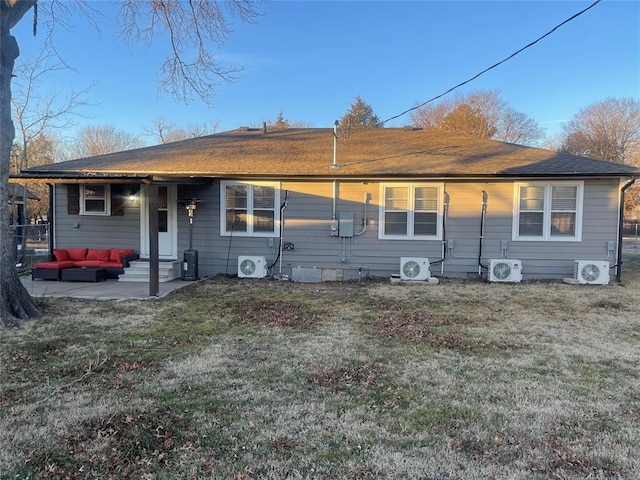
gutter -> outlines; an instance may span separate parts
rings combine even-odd
[[[86,174],[70,173],[24,173],[16,175],[10,175],[9,179],[9,183],[16,183],[20,184],[25,183],[88,183],[129,183],[133,182],[140,183],[148,183],[152,180],[152,176],[148,174],[126,174],[92,173],[90,172]]]
[[[619,216],[618,235],[617,257],[617,264],[610,268],[616,268],[616,282],[621,283],[621,278],[622,254],[623,238],[624,220],[625,200],[625,196],[626,190],[632,186],[635,182],[636,178],[632,176],[632,179],[625,184],[620,190],[620,199],[619,203],[620,207]]]

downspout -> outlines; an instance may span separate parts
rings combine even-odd
[[[482,193],[483,197],[481,219],[481,223],[479,243],[478,266],[478,273],[480,276],[482,272],[482,268],[486,269],[489,267],[482,265],[481,260],[483,248],[485,222],[487,207],[488,200],[488,196],[487,192],[483,190]]]
[[[622,251],[624,222],[625,198],[625,194],[626,190],[634,184],[636,179],[634,177],[622,187],[620,191],[620,199],[619,203],[620,207],[619,215],[618,236],[618,242],[616,258],[617,258],[617,264],[610,268],[616,268],[616,280],[619,284],[621,281]]]

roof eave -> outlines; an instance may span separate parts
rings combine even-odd
[[[345,173],[309,174],[301,175],[272,172],[245,174],[247,173],[175,174],[120,174],[91,172],[85,173],[72,172],[48,173],[39,173],[33,172],[9,176],[9,183],[109,183],[113,184],[122,183],[167,183],[171,182],[184,183],[201,183],[216,179],[236,179],[240,178],[255,179],[306,180],[380,180],[389,179],[396,180],[420,178],[434,180],[444,180],[448,179],[463,180],[527,179],[560,178],[638,178],[637,174],[626,172],[609,172],[605,173],[585,172],[563,172],[529,173],[520,174],[512,173],[469,174],[447,173],[430,174],[420,173],[391,173],[369,174],[356,173],[352,174]]]
[[[45,173],[23,173],[10,175],[8,183],[86,183],[91,180],[91,183],[107,183],[111,184],[124,183],[149,183],[152,177],[147,174],[120,174],[98,173],[79,173],[75,172]]]

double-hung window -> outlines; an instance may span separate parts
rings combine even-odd
[[[513,240],[581,241],[583,182],[562,182],[536,183],[515,183],[515,194],[513,228]]]
[[[226,236],[260,236],[271,237],[277,234],[280,220],[279,199],[279,185],[274,182],[245,182],[223,181],[221,185],[221,235]]]
[[[83,184],[80,189],[80,215],[110,215],[111,204],[110,199],[110,185],[106,184]]]
[[[379,233],[380,239],[431,239],[436,240],[441,238],[442,201],[443,189],[441,184],[426,184],[382,184],[381,189],[381,195]]]

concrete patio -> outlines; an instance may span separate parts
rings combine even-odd
[[[158,296],[149,296],[149,284],[145,282],[119,282],[114,279],[98,282],[66,282],[46,280],[32,280],[30,276],[25,276],[20,278],[28,292],[34,297],[68,297],[99,300],[117,300],[138,299],[143,300],[161,298],[194,282],[178,280],[160,283]]]

